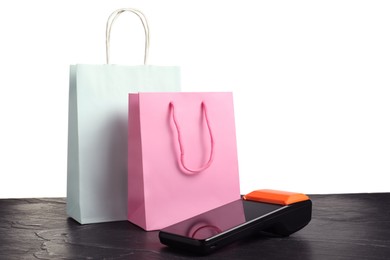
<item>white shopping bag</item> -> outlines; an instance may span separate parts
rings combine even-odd
[[[155,91],[180,91],[180,72],[178,67],[168,67],[147,65],[149,41],[149,32],[146,18],[140,11],[133,9],[119,9],[112,13],[108,19],[106,28],[107,64],[101,65],[70,65],[68,150],[67,195],[67,214],[81,224],[125,220],[127,220],[127,130],[128,108],[128,93]],[[111,26],[118,16],[127,11],[132,12],[140,18],[145,30],[145,56],[144,65],[136,66],[109,65],[109,47]]]

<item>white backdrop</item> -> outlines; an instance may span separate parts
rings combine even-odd
[[[111,12],[120,7],[131,7],[141,9],[149,20],[151,31],[150,63],[154,65],[179,65],[182,69],[182,85],[184,91],[230,91],[234,93],[241,187],[242,194],[260,188],[279,189],[311,193],[390,192],[390,187],[386,181],[390,172],[390,1],[356,0],[299,1],[197,0],[186,1],[174,0],[103,1],[71,0],[56,1],[44,0],[0,1],[0,121],[0,198],[21,197],[66,197],[68,83],[69,65],[77,63],[101,64],[105,62],[105,22]],[[122,64],[142,64],[143,32],[139,21],[128,13],[119,19],[112,32],[112,62]]]

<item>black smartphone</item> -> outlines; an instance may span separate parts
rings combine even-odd
[[[244,237],[260,231],[271,233],[280,236],[287,236],[301,229],[311,221],[312,203],[309,199],[304,201],[298,202],[288,205],[281,205],[240,199],[225,205],[170,226],[160,231],[159,236],[160,242],[170,247],[193,252],[199,254],[208,254],[228,244],[238,240]]]

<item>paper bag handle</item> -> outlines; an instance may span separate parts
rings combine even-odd
[[[185,165],[184,158],[185,153],[184,152],[184,148],[181,136],[181,131],[177,120],[175,114],[175,107],[173,102],[170,102],[169,105],[171,113],[172,118],[176,129],[180,152],[180,158],[179,162],[182,168],[186,170],[188,172],[192,174],[199,173],[210,167],[211,164],[213,160],[214,154],[214,139],[212,131],[210,125],[208,117],[206,104],[202,101],[201,105],[203,112],[204,117],[205,117],[210,137],[211,147],[209,158],[207,162],[201,167],[197,169],[191,169]]]
[[[137,15],[140,19],[144,28],[145,34],[145,47],[144,62],[145,66],[147,64],[149,48],[150,37],[149,34],[149,28],[147,20],[144,14],[140,11],[136,9],[130,8],[122,8],[112,12],[107,21],[106,28],[106,63],[109,64],[110,60],[110,38],[112,25],[114,22],[119,16],[121,14],[126,11],[131,12]]]

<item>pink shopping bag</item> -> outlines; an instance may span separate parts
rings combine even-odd
[[[238,166],[233,101],[232,93],[219,92],[201,93],[187,93],[176,92],[172,93],[149,93],[129,94],[128,161],[128,220],[146,230],[158,230],[183,220],[231,202],[240,198]]]

